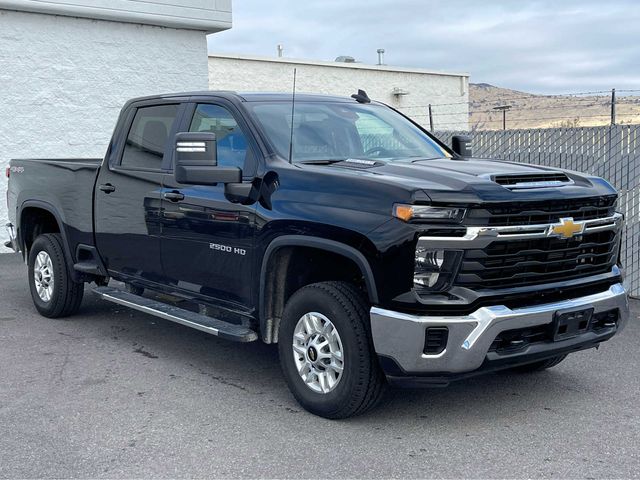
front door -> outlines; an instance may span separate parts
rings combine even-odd
[[[247,206],[230,202],[225,196],[223,183],[213,186],[179,184],[171,173],[163,177],[163,192],[165,196],[162,212],[162,258],[165,275],[170,283],[180,291],[209,299],[228,308],[244,310],[251,306],[253,241],[255,224],[255,206]],[[212,132],[216,134],[218,165],[242,167],[245,181],[250,181],[255,171],[255,148],[246,133],[246,127],[237,121],[230,107],[220,104],[203,103],[192,107],[193,114],[187,117],[186,125],[189,132]]]
[[[162,178],[168,164],[164,164],[174,132],[180,104],[164,104],[138,107],[131,115],[125,141],[100,170],[95,189],[95,222],[96,244],[104,263],[111,274],[124,279],[131,278],[155,282],[162,281],[162,272],[160,248],[160,219]]]

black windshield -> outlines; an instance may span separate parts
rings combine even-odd
[[[293,162],[357,159],[388,161],[410,158],[435,158],[450,157],[449,153],[439,146],[436,142],[405,118],[392,110],[381,105],[331,102],[301,102],[295,104],[292,157]],[[291,135],[292,106],[290,102],[250,102],[245,104],[255,117],[278,154],[284,158],[288,158]]]

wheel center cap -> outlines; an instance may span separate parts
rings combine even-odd
[[[317,350],[313,347],[309,347],[307,351],[307,355],[309,359],[311,362],[315,362],[317,360],[318,356]]]

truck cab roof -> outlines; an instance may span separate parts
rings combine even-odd
[[[290,102],[292,98],[292,93],[276,92],[239,92],[227,90],[208,90],[203,91],[196,91],[172,93],[140,97],[132,99],[129,103],[144,101],[160,100],[176,98],[182,98],[197,97],[201,98],[206,97],[225,98],[231,101],[248,102],[266,102],[283,101]],[[338,102],[353,103],[357,101],[347,96],[344,97],[340,96],[316,94],[296,93],[296,101],[311,102]]]

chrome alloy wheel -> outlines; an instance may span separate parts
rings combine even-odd
[[[344,351],[339,333],[331,321],[321,313],[309,312],[300,318],[294,330],[293,339],[293,348],[294,360],[298,373],[308,387],[315,392],[325,394],[331,392],[338,384],[343,374],[344,364]]]
[[[48,303],[52,298],[54,287],[54,278],[52,261],[48,253],[44,251],[40,251],[37,256],[34,264],[34,268],[33,272],[36,290],[41,300]]]

